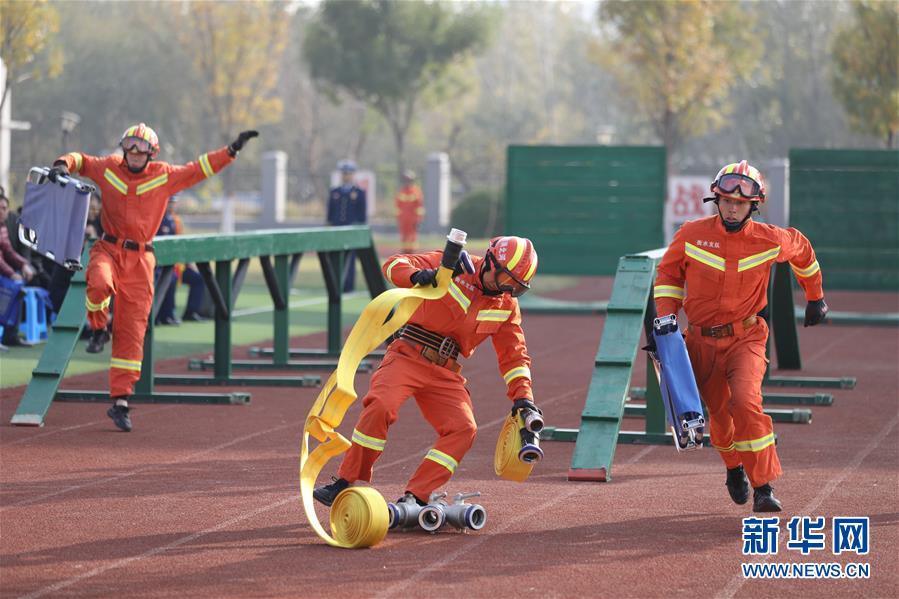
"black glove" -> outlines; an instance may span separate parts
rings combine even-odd
[[[533,401],[525,398],[520,398],[513,401],[512,413],[513,417],[519,414],[525,423],[525,428],[532,433],[539,433],[542,429],[544,425],[542,416],[542,412]]]
[[[809,301],[806,308],[805,315],[804,327],[814,326],[821,323],[824,319],[829,310],[829,309],[822,297],[821,299],[813,301]]]
[[[434,287],[437,287],[437,269],[424,269],[415,272],[409,278],[414,285],[425,286],[429,284]]]
[[[64,163],[60,164],[57,164],[50,168],[47,177],[51,182],[57,183],[60,176],[69,177],[70,175],[67,165]]]
[[[248,140],[258,136],[260,134],[255,130],[248,130],[240,133],[235,141],[232,142],[228,147],[229,154],[233,157],[240,151]]]

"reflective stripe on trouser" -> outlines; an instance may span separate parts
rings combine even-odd
[[[767,364],[765,351],[768,329],[764,320],[759,319],[759,324],[747,330],[744,335],[714,339],[691,333],[687,335],[687,346],[701,396],[709,411],[711,443],[719,452],[728,469],[742,464],[754,488],[773,480],[783,474],[774,443],[773,420],[763,412],[761,386]]]
[[[453,474],[452,470],[470,448],[475,438],[476,426],[469,395],[465,387],[465,380],[461,375],[427,361],[410,344],[395,340],[390,346],[380,366],[372,377],[368,394],[363,399],[363,409],[355,426],[354,437],[359,433],[362,439],[386,440],[388,428],[395,422],[401,405],[411,396],[415,397],[417,405],[425,418],[437,432],[439,437],[407,484],[406,489],[425,501],[432,492],[447,482]],[[353,482],[359,480],[371,482],[373,465],[382,453],[354,442],[345,455],[337,476]]]
[[[129,250],[103,242],[96,242],[92,248],[87,269],[87,303],[97,305],[109,297],[115,295],[115,316],[112,327],[112,346],[110,368],[110,397],[132,395],[134,384],[140,376],[140,366],[143,356],[143,342],[153,298],[153,277],[155,258],[152,253]],[[107,307],[96,311],[88,310],[88,320],[92,329],[101,329],[107,325],[109,311]]]

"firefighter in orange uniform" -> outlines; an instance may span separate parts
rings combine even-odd
[[[103,199],[101,217],[104,233],[92,248],[86,274],[87,282],[86,303],[89,323],[93,331],[88,347],[90,353],[99,353],[109,338],[107,327],[110,299],[115,296],[115,316],[112,327],[113,344],[110,371],[110,396],[114,403],[107,413],[117,427],[125,431],[132,430],[128,404],[135,382],[140,376],[145,331],[153,299],[153,278],[155,262],[151,241],[159,227],[171,196],[210,177],[231,163],[248,140],[258,135],[257,131],[243,131],[231,145],[202,155],[194,162],[178,166],[154,160],[159,151],[159,140],[154,130],[142,123],[126,129],[119,144],[124,153],[98,157],[76,152],[66,154],[55,161],[48,178],[54,182],[59,175],[77,174],[90,179],[100,187]]]
[[[460,372],[459,356],[470,357],[479,344],[491,337],[513,411],[530,410],[539,411],[533,401],[530,367],[517,297],[526,292],[537,267],[537,255],[530,239],[509,236],[492,239],[484,259],[472,256],[474,273],[456,275],[446,295],[439,300],[423,302],[389,345],[383,361],[373,376],[352,436],[352,445],[345,455],[334,482],[315,489],[314,497],[329,507],[338,494],[355,481],[372,481],[372,467],[386,446],[388,428],[395,422],[400,406],[413,395],[421,412],[438,434],[438,438],[408,482],[405,496],[399,500],[426,504],[432,492],[450,479],[474,440],[477,428],[465,379]],[[397,254],[383,264],[385,277],[399,287],[433,285],[443,253],[433,251],[420,254]]]
[[[829,309],[824,300],[821,272],[810,242],[799,230],[754,222],[750,216],[766,198],[766,187],[760,172],[745,161],[722,167],[711,187],[714,196],[704,200],[717,203],[718,215],[687,222],[679,229],[658,267],[654,293],[657,315],[677,314],[682,304],[689,323],[686,342],[698,388],[709,412],[711,443],[719,452],[727,468],[726,486],[734,503],[745,504],[749,498],[749,486],[754,487],[753,508],[754,512],[780,512],[781,504],[774,496],[770,483],[782,473],[775,446],[772,419],[763,413],[761,387],[767,364],[765,354],[769,327],[761,315],[767,306],[767,288],[773,262],[789,262],[806,295],[805,327],[821,323]]]
[[[395,199],[398,226],[402,247],[402,253],[413,253],[417,248],[417,229],[424,216],[424,208],[422,192],[419,186],[415,184],[416,175],[412,170],[406,170],[402,177],[403,185],[397,193]]]

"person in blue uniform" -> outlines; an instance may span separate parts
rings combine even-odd
[[[327,213],[327,224],[334,226],[362,224],[367,223],[366,192],[354,183],[356,164],[350,160],[343,160],[338,163],[338,169],[341,174],[341,185],[330,189]],[[350,292],[354,290],[355,274],[355,251],[348,251],[346,258],[343,291]]]

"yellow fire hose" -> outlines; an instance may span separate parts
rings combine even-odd
[[[533,468],[535,462],[524,462],[519,459],[519,453],[522,447],[521,429],[525,427],[520,413],[515,415],[509,414],[504,423],[497,441],[494,457],[494,465],[495,473],[503,479],[518,482],[522,482],[527,479]]]
[[[405,324],[423,301],[439,299],[448,292],[455,264],[465,240],[465,234],[460,230],[455,238],[453,230],[450,234],[442,265],[438,270],[435,287],[398,288],[386,291],[373,299],[363,311],[350,333],[342,351],[336,369],[327,380],[306,419],[300,453],[300,482],[302,502],[306,517],[317,534],[331,546],[347,548],[361,548],[374,546],[385,537],[388,527],[388,510],[386,502],[379,492],[370,487],[349,487],[338,496],[331,507],[330,524],[333,537],[325,531],[315,512],[312,493],[319,474],[330,459],[343,453],[349,449],[352,443],[336,431],[347,410],[357,397],[354,387],[354,378],[358,365],[373,350]],[[310,454],[309,435],[320,442]]]

